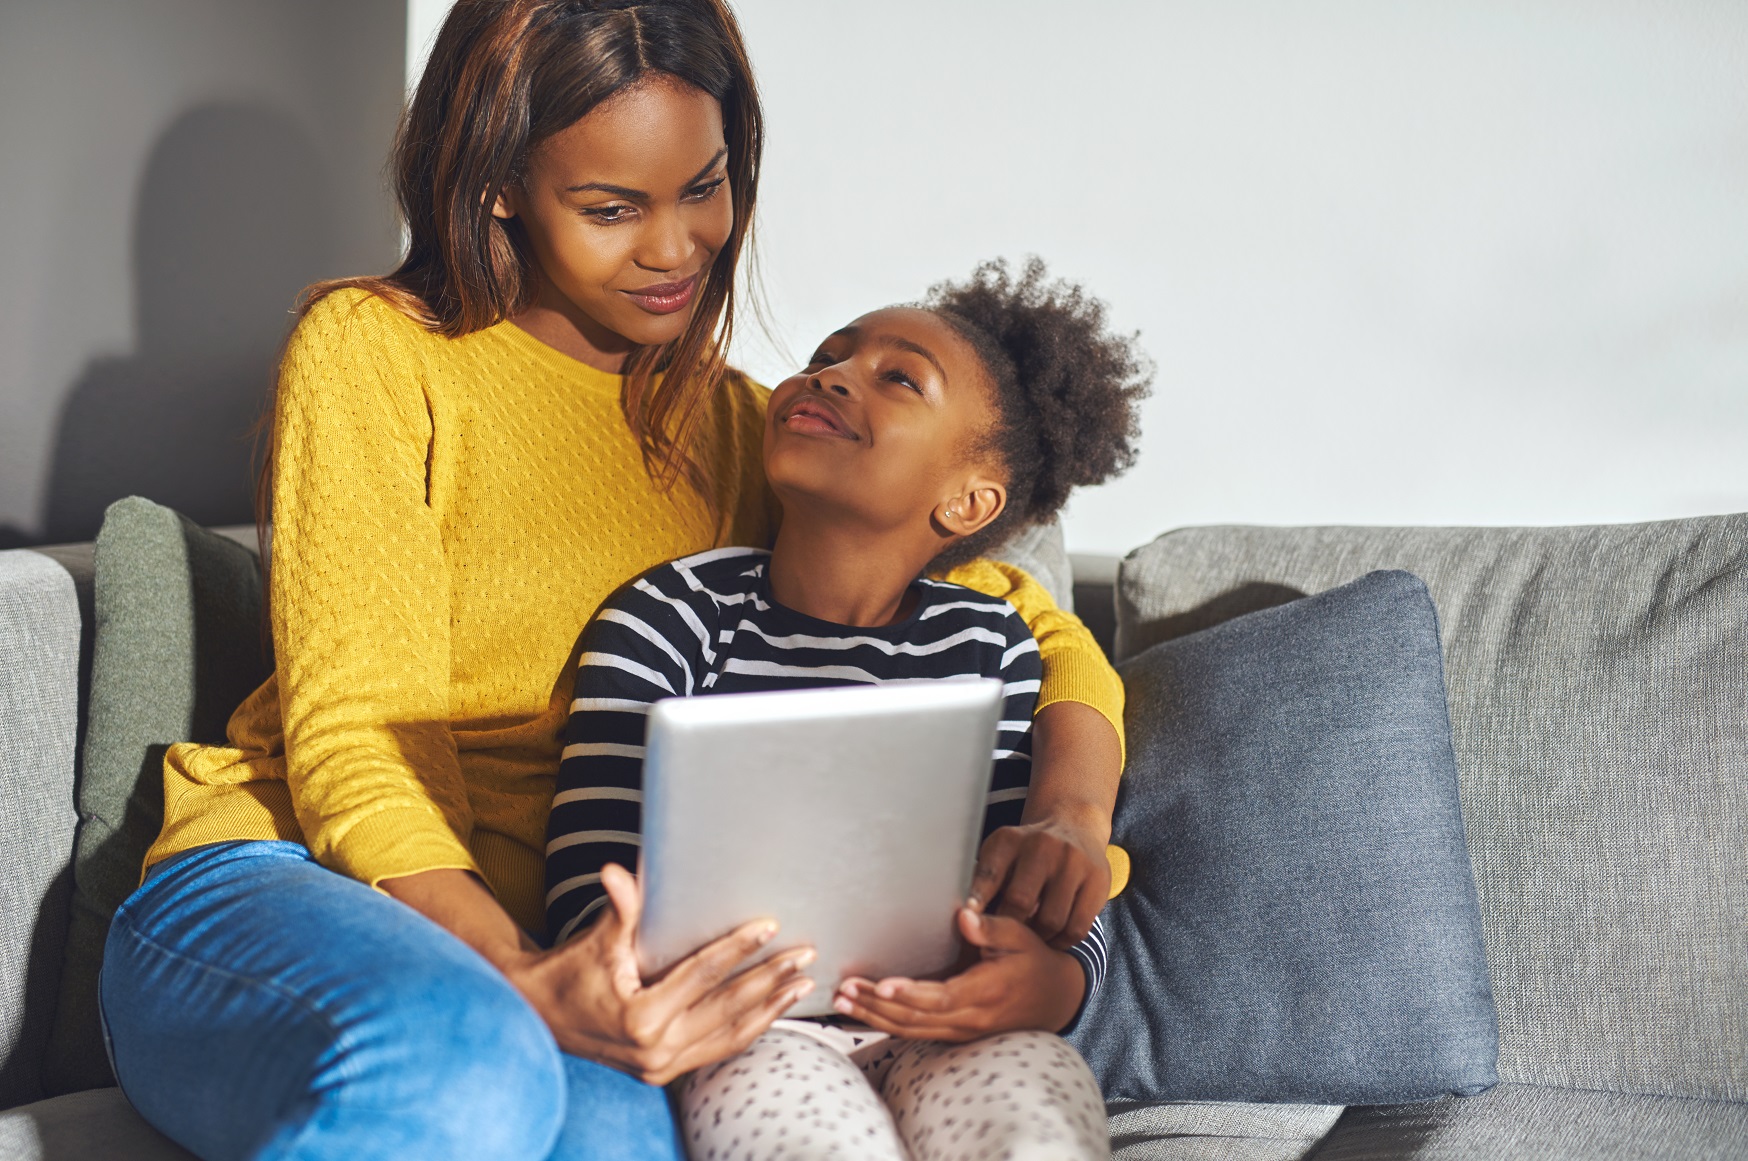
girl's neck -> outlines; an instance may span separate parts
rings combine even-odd
[[[894,623],[911,613],[910,586],[926,565],[930,554],[909,543],[912,538],[903,534],[884,535],[828,518],[818,520],[787,507],[769,562],[768,573],[772,597],[783,606],[819,620],[852,627],[879,627]]]

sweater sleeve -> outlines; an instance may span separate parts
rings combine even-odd
[[[427,500],[427,465],[434,434],[417,357],[403,332],[408,323],[380,301],[343,291],[317,303],[296,329],[282,364],[276,406],[271,572],[271,617],[282,699],[287,783],[304,841],[320,863],[368,884],[435,868],[477,869],[468,849],[473,818],[450,724],[449,580],[437,521]]]
[[[1055,702],[1072,701],[1089,705],[1108,720],[1123,743],[1124,690],[1120,679],[1094,638],[1077,617],[1058,608],[1048,592],[1023,570],[1002,562],[976,560],[952,570],[944,579],[1009,602],[1027,624],[1037,642],[1044,670],[1036,708],[1040,711]]]
[[[658,699],[695,693],[709,659],[714,623],[714,606],[680,581],[671,566],[663,566],[614,594],[584,631],[575,690],[548,827],[545,871],[547,931],[557,945],[585,926],[606,901],[600,871],[610,861],[635,872],[640,851],[645,731],[649,706]]]

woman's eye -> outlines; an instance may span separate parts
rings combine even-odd
[[[715,195],[725,183],[726,178],[724,177],[692,187],[688,192],[688,196],[694,200],[700,201],[707,200]]]
[[[810,368],[822,367],[830,364],[834,361],[831,356],[823,350],[814,353],[808,361],[807,366]]]
[[[626,219],[634,212],[634,208],[626,205],[607,205],[609,206],[589,207],[583,210],[584,215],[604,224],[612,224]]]
[[[884,377],[889,381],[897,383],[920,395],[922,391],[917,382],[904,371],[894,370],[886,373]]]

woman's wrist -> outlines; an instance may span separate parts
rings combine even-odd
[[[436,869],[380,881],[382,890],[453,934],[507,976],[539,955],[538,946],[513,920],[487,888],[471,873],[458,869]]]

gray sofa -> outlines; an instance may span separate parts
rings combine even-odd
[[[1375,568],[1405,568],[1426,580],[1440,611],[1452,723],[1501,1029],[1500,1086],[1477,1097],[1384,1108],[1185,1103],[1112,1106],[1110,1121],[1115,1157],[1347,1161],[1393,1158],[1509,1159],[1748,1158],[1748,515],[1631,526],[1557,529],[1189,529],[1166,534],[1123,560],[1113,591],[1091,567],[1077,569],[1074,589],[1091,623],[1111,625],[1118,658],[1238,615],[1341,584]],[[188,1157],[138,1119],[113,1087],[58,1093],[44,1088],[72,883],[78,748],[92,641],[90,546],[0,552],[0,1067],[0,1160]],[[1066,589],[1059,544],[1039,543],[1031,566]]]

